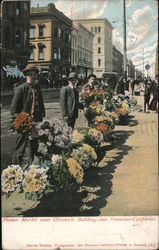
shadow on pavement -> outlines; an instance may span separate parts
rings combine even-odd
[[[115,133],[117,140],[113,141],[111,146],[102,149],[103,155],[106,155],[106,160],[108,152],[114,149],[118,152],[114,157],[113,155],[111,161],[106,163],[102,167],[98,167],[87,170],[84,181],[81,187],[77,186],[66,192],[62,191],[56,193],[54,192],[48,194],[40,200],[36,207],[23,212],[19,213],[20,216],[27,216],[25,217],[34,216],[56,216],[96,216],[100,215],[100,209],[106,206],[107,202],[107,198],[112,194],[112,181],[115,170],[124,157],[132,148],[132,147],[125,145],[126,140],[135,132],[131,131],[126,131],[120,130]]]

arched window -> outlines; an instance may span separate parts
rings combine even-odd
[[[100,55],[101,51],[101,48],[99,46],[98,48],[98,52]]]
[[[101,37],[98,37],[98,43],[101,43]]]

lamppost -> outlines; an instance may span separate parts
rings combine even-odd
[[[123,47],[124,63],[124,75],[126,81],[127,79],[127,54],[126,39],[126,7],[125,0],[123,0],[123,42],[124,46]]]

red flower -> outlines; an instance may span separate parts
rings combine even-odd
[[[26,132],[32,128],[32,119],[28,113],[22,111],[22,112],[18,114],[15,120],[13,125],[16,130],[21,133],[25,133]]]

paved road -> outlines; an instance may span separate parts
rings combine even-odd
[[[158,215],[158,166],[157,162],[158,154],[157,134],[158,124],[158,118],[156,113],[152,112],[149,114],[135,111],[132,112],[127,124],[116,126],[115,133],[116,139],[110,144],[104,145],[100,151],[98,168],[89,170],[86,174],[85,179],[81,187],[77,186],[73,188],[68,192],[50,193],[39,202],[35,203],[31,201],[26,201],[23,194],[14,193],[8,200],[4,197],[2,199],[2,212],[3,216],[93,216],[126,215]],[[2,115],[2,130],[8,141],[15,135],[8,134],[8,126],[9,122],[8,111],[3,110]],[[53,104],[48,103],[46,107],[47,118],[53,115],[60,118],[60,111],[58,102]],[[81,126],[85,123],[82,111],[78,120],[77,126]],[[6,149],[12,146],[6,141],[4,150],[9,158],[10,151]],[[139,103],[143,104],[143,97],[137,97]]]

